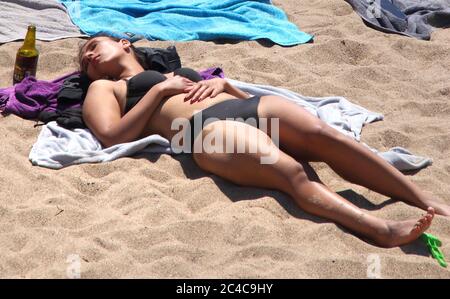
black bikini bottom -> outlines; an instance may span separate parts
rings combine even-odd
[[[193,153],[193,144],[195,139],[204,127],[206,120],[208,124],[220,120],[225,120],[227,119],[244,121],[252,126],[255,122],[256,127],[259,127],[259,119],[257,110],[260,100],[260,96],[254,96],[247,99],[232,99],[224,101],[209,107],[193,115],[190,120],[191,134],[191,149]],[[194,127],[194,122],[200,121],[201,119],[201,127],[197,123],[198,128]]]

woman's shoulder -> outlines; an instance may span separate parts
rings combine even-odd
[[[94,94],[97,96],[101,94],[101,95],[108,96],[108,94],[113,95],[116,97],[125,93],[126,93],[127,86],[126,88],[126,82],[127,81],[123,80],[114,81],[106,79],[100,79],[91,83],[88,90],[88,95],[90,94]]]
[[[99,102],[98,99],[101,98],[103,103],[108,102],[106,99],[111,98],[111,99],[115,99],[116,88],[115,85],[116,82],[109,80],[104,79],[100,79],[92,82],[89,87],[85,98],[84,105],[88,103],[95,102]]]
[[[106,79],[100,79],[92,82],[89,87],[89,90],[94,89],[109,89],[114,87],[114,85],[118,82]]]

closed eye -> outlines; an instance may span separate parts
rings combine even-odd
[[[81,64],[81,68],[85,73],[87,70],[87,69],[89,62],[87,57],[86,54],[82,59]],[[91,51],[94,50],[97,44],[97,42],[92,42],[89,46],[88,44],[87,50]]]

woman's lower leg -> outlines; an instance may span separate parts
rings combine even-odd
[[[390,247],[402,245],[410,242],[418,238],[430,225],[434,215],[434,210],[430,209],[427,214],[418,220],[396,221],[389,221],[378,218],[369,214],[355,206],[319,182],[313,182],[306,179],[300,173],[299,177],[292,178],[292,187],[289,192],[301,209],[311,214],[329,219],[337,223],[342,225],[356,233],[372,240],[378,245],[385,247]]]
[[[334,171],[347,180],[353,183],[364,186],[372,190],[390,197],[407,202],[425,210],[430,206],[435,208],[438,214],[446,215],[450,215],[450,207],[431,198],[421,190],[403,174],[383,159],[360,144],[330,127],[324,130],[328,132],[322,132],[315,144],[317,151],[317,155],[320,155],[323,161],[329,165]]]
[[[297,105],[285,99],[274,96],[261,97],[260,106],[258,112],[264,118],[279,118],[279,136],[280,146],[290,155],[298,160],[317,161],[325,162],[338,174],[350,182],[360,185],[387,196],[404,201],[426,210],[430,206],[436,209],[437,214],[450,215],[450,206],[436,200],[421,190],[404,175],[383,159],[362,145],[339,132]]]

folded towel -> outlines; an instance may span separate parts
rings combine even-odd
[[[66,79],[68,79],[79,72],[74,72],[63,76],[52,81],[38,80],[34,76],[29,76],[13,86],[5,88],[0,88],[0,112],[5,115],[12,113],[26,119],[36,119],[41,111],[49,112],[53,112],[57,110],[62,110],[81,106],[82,101],[77,102],[63,101],[57,101],[58,94]]]
[[[120,144],[107,148],[102,148],[101,144],[88,129],[81,129],[69,130],[58,126],[56,122],[51,122],[44,126],[36,142],[32,147],[29,157],[31,164],[55,169],[59,169],[67,166],[84,163],[94,163],[110,161],[123,157],[145,153],[164,153],[171,154],[170,142],[159,135],[151,135],[133,142]],[[381,114],[372,112],[350,102],[342,97],[326,97],[320,98],[306,97],[288,90],[271,86],[252,84],[235,80],[227,79],[233,85],[253,95],[266,95],[273,94],[283,96],[304,108],[341,132],[359,141],[362,128],[365,124],[384,119]],[[404,149],[396,148],[386,153],[379,153],[373,150],[399,170],[418,170],[431,164],[431,159],[415,156]]]
[[[396,168],[402,171],[413,171],[421,169],[433,164],[432,163],[432,159],[426,157],[416,156],[409,151],[404,148],[400,147],[395,147],[388,150],[390,151],[378,153],[380,156],[390,163]]]
[[[33,146],[29,156],[30,161],[35,165],[55,169],[57,169],[72,165],[86,163],[97,163],[111,161],[121,157],[131,156],[137,153],[149,152],[150,153],[171,153],[170,144],[168,140],[158,135],[151,135],[137,141],[115,145],[107,148],[103,148],[97,138],[87,129],[78,129],[70,130],[59,126],[54,120],[43,126],[37,141]]]
[[[10,0],[6,1],[1,1],[0,18],[0,44],[25,38],[28,24],[33,24],[37,26],[36,39],[50,41],[64,38],[86,36],[85,34],[81,33],[78,27],[73,24],[64,6],[59,3],[55,0]]]
[[[312,40],[312,36],[302,32],[293,23],[289,22],[284,12],[280,9],[272,5],[270,0],[186,0],[182,1],[164,0],[155,1],[151,0],[107,1],[86,0],[82,1],[60,0],[67,8],[74,23],[78,25],[82,31],[91,36],[101,32],[120,37],[128,32],[149,40],[175,40],[179,41],[228,39],[247,40],[267,39],[284,46],[289,46],[308,42]]]
[[[434,28],[446,28],[450,27],[450,0],[346,0],[367,24],[372,27],[381,31],[400,34],[426,40],[430,39],[431,33]]]

